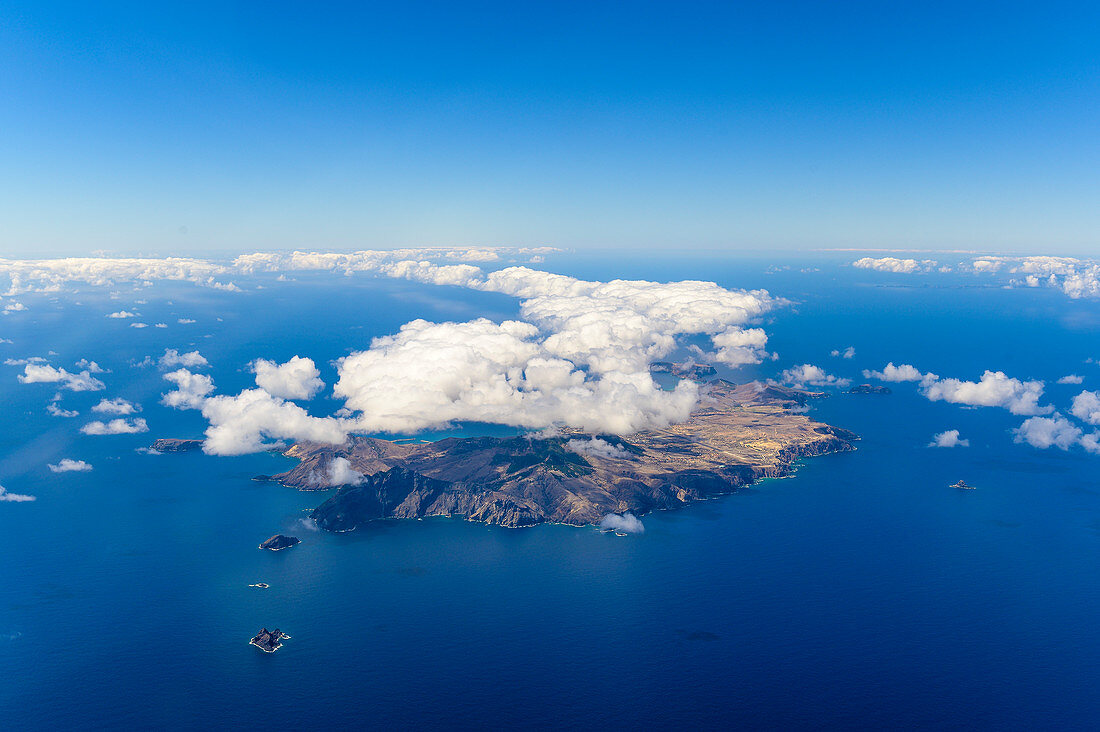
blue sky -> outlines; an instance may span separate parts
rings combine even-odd
[[[411,245],[551,245],[578,249],[959,248],[1046,253],[1093,253],[1100,228],[1100,5],[1093,3],[666,3],[395,3],[386,5],[162,4],[15,3],[0,7],[0,255],[77,254],[103,249],[120,253],[203,254],[273,248],[380,248]]]

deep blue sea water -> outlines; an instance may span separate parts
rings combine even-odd
[[[859,451],[805,461],[794,478],[768,481],[722,499],[644,517],[644,535],[624,537],[560,525],[511,530],[454,520],[384,522],[345,536],[311,532],[299,520],[325,497],[249,480],[292,465],[274,453],[231,458],[135,453],[157,436],[199,437],[203,419],[156,404],[167,387],[156,369],[128,365],[168,348],[201,349],[222,394],[250,386],[248,360],[310,355],[330,385],[336,373],[329,362],[412,319],[508,318],[518,310],[513,298],[388,280],[313,275],[239,295],[174,284],[111,300],[107,290],[24,298],[30,310],[0,320],[0,359],[48,354],[57,366],[88,357],[108,368],[105,393],[65,394],[62,405],[83,412],[73,420],[45,415],[54,386],[17,384],[18,367],[0,366],[0,485],[38,501],[0,504],[0,726],[13,729],[107,728],[533,727],[1093,728],[1100,724],[1100,457],[1015,444],[1010,431],[1024,419],[1002,410],[928,402],[912,384],[897,384],[890,396],[835,395],[814,405],[813,417],[860,433]],[[1100,384],[1099,305],[1046,290],[1008,290],[960,276],[900,278],[842,268],[834,257],[806,257],[770,274],[774,258],[699,257],[680,259],[558,258],[544,267],[586,277],[700,278],[735,287],[767,289],[794,302],[765,320],[778,360],[740,371],[738,379],[768,376],[805,361],[850,378],[890,360],[973,381],[987,368],[1048,382],[1046,400],[1065,411],[1076,392]],[[142,436],[85,437],[76,431],[102,396],[139,400],[152,431]],[[264,655],[246,644],[260,626],[279,627],[293,636],[278,653]],[[137,330],[102,316],[139,299],[144,322],[171,325]],[[303,537],[301,546],[274,555],[255,547],[277,530]],[[970,448],[926,448],[933,433],[955,428],[971,441]],[[94,472],[51,474],[45,467],[63,457],[88,460]],[[1052,384],[1067,372],[1085,376],[1083,387]],[[852,345],[858,353],[852,360],[829,357],[829,350]],[[959,477],[979,487],[972,492],[948,488]],[[318,398],[318,414],[337,404]]]

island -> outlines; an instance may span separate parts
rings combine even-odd
[[[803,413],[808,402],[825,395],[756,382],[738,385],[718,379],[705,386],[699,402],[688,421],[623,437],[566,429],[553,437],[537,436],[450,438],[428,443],[398,442],[356,435],[341,446],[304,442],[292,446],[283,454],[301,461],[293,470],[272,477],[284,485],[304,490],[320,490],[316,476],[326,474],[332,461],[342,458],[365,477],[359,484],[342,486],[310,514],[319,527],[332,532],[349,532],[375,520],[451,516],[508,527],[524,527],[548,522],[579,526],[598,525],[609,513],[642,515],[733,492],[763,478],[790,476],[798,459],[852,450],[858,437],[850,431],[813,421]]]
[[[151,449],[161,452],[188,452],[201,450],[203,445],[203,440],[193,439],[161,438],[156,440],[151,444]]]
[[[972,490],[976,488],[976,486],[968,485],[965,481],[960,479],[960,480],[948,487],[950,487],[965,490]]]
[[[891,394],[892,390],[888,387],[884,385],[861,384],[852,387],[846,392],[849,394]]]
[[[278,551],[295,546],[300,543],[299,538],[277,534],[269,538],[259,545],[259,549],[264,549],[272,551]]]
[[[649,367],[651,373],[670,373],[680,378],[701,382],[717,375],[717,371],[713,366],[706,364],[698,364],[691,362],[680,364],[676,364],[669,362],[654,362]]]
[[[250,640],[250,644],[256,646],[265,652],[272,653],[282,647],[282,641],[290,639],[290,636],[283,633],[278,629],[268,631],[265,627]]]

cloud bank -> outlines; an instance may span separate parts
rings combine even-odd
[[[893,257],[872,258],[866,257],[852,262],[853,267],[891,273],[913,273],[928,272],[936,268],[939,263],[934,260],[901,259]]]

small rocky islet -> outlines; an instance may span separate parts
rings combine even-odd
[[[288,536],[280,534],[276,534],[271,537],[260,544],[258,548],[273,551],[278,551],[292,547],[300,543],[300,539],[296,537]]]
[[[176,453],[200,451],[203,445],[203,440],[194,439],[161,438],[156,440],[151,444],[151,449],[160,452]]]
[[[250,644],[255,646],[268,653],[272,653],[282,647],[282,641],[290,639],[290,636],[277,629],[269,631],[265,626],[254,636],[250,639]]]
[[[888,387],[884,385],[860,384],[850,388],[847,392],[849,394],[877,394],[884,395],[891,394],[892,390]]]

